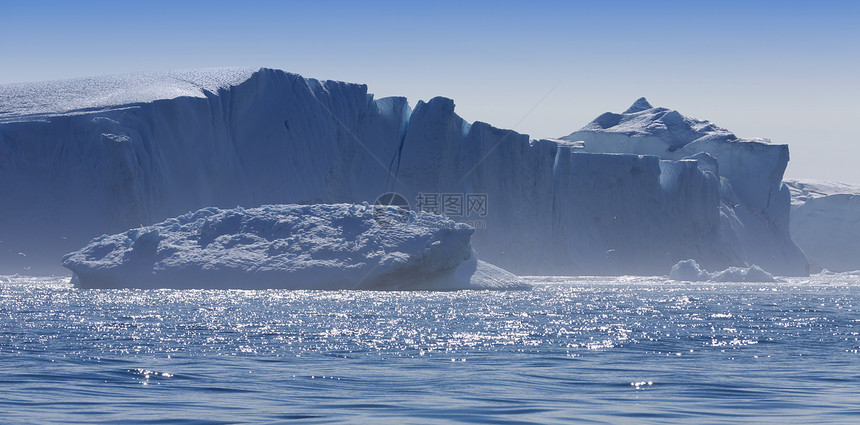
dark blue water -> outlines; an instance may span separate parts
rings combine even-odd
[[[640,423],[860,423],[860,277],[842,275],[770,284],[683,284],[655,278],[533,278],[537,288],[527,292],[489,292],[419,293],[397,292],[78,290],[57,279],[5,279],[0,289],[0,423],[212,423]]]

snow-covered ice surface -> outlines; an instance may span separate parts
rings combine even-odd
[[[693,134],[712,132],[684,146],[700,146],[681,157],[641,155],[639,151],[617,154],[594,153],[588,142],[541,140],[479,122],[468,123],[455,113],[453,100],[438,97],[411,107],[403,97],[374,99],[364,85],[311,79],[273,69],[184,72],[181,77],[139,75],[5,86],[0,92],[0,108],[5,110],[0,127],[0,213],[0,273],[59,273],[59,258],[101,234],[117,233],[205,207],[234,208],[271,204],[372,203],[381,194],[394,191],[403,195],[414,209],[435,208],[419,196],[435,195],[437,211],[476,227],[471,243],[482,259],[518,274],[663,274],[677,262],[691,257],[712,270],[756,264],[775,274],[804,274],[806,263],[788,236],[788,193],[778,189],[787,154],[786,146],[725,140],[726,132],[702,123],[691,124]],[[642,109],[637,115],[655,144],[667,137],[669,149],[677,145],[676,115]],[[461,204],[445,204],[454,211],[441,211],[442,195],[460,197]],[[19,93],[37,93],[30,101]],[[469,196],[481,202],[466,205]]]
[[[528,285],[512,274],[477,259],[469,241],[474,229],[440,216],[424,213],[412,213],[407,223],[377,221],[388,214],[399,214],[393,207],[339,204],[335,205],[272,205],[249,209],[240,208],[225,210],[206,208],[153,225],[96,238],[83,248],[64,257],[63,264],[74,272],[73,282],[84,288],[228,288],[420,290],[498,289],[527,289]]]
[[[809,179],[786,179],[784,182],[789,189],[791,196],[791,202],[792,206],[800,206],[811,200],[829,196],[842,194],[853,195],[860,195],[860,186],[843,182]]]
[[[789,157],[788,146],[769,143],[766,139],[739,138],[729,131],[706,121],[685,116],[674,110],[650,105],[645,98],[640,98],[622,114],[606,112],[581,129],[561,139],[579,145],[578,151],[595,153],[629,153],[653,155],[665,160],[682,161],[686,160],[695,161],[702,171],[712,175],[719,181],[720,237],[735,260],[723,265],[714,264],[711,259],[691,256],[713,268],[721,268],[727,265],[742,266],[756,264],[773,273],[784,275],[805,275],[808,269],[808,261],[789,236],[790,194],[782,179]]]
[[[203,69],[136,74],[127,74],[30,83],[0,84],[0,123],[4,122],[64,115],[88,113],[113,110],[138,104],[184,97],[204,98],[207,92],[214,93],[246,81],[258,69],[252,68],[212,68]]]
[[[809,259],[812,271],[816,272],[826,270],[841,272],[860,270],[860,187],[846,183],[810,180],[786,180],[786,184],[792,193],[791,222],[791,235]]]
[[[776,282],[774,276],[755,265],[746,268],[740,267],[730,267],[724,270],[717,272],[709,272],[703,269],[694,260],[691,259],[680,262],[673,266],[668,277],[672,280],[685,281],[737,282]]]

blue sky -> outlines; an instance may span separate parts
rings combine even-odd
[[[767,137],[790,146],[792,158],[787,173],[788,177],[823,178],[860,183],[860,137],[855,129],[860,118],[860,2],[723,1],[571,2],[446,1],[424,2],[253,1],[235,2],[153,1],[143,2],[2,0],[0,18],[0,83],[55,79],[105,74],[221,66],[266,66],[300,73],[309,77],[366,83],[376,96],[406,95],[412,103],[439,95],[454,98],[461,116],[541,137],[556,137],[571,133],[604,111],[622,111],[639,96],[646,96],[654,105],[674,108],[687,115],[709,120],[744,137]]]

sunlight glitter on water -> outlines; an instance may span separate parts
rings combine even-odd
[[[859,278],[830,276],[791,280],[772,284],[689,284],[642,277],[600,278],[528,278],[536,288],[526,292],[369,292],[353,291],[77,290],[61,279],[6,279],[0,285],[0,356],[5,397],[0,403],[11,420],[47,422],[73,414],[94,414],[92,422],[125,422],[130,400],[169,409],[148,419],[214,424],[225,414],[242,422],[272,423],[295,417],[307,423],[403,421],[564,423],[573,417],[605,424],[649,418],[662,422],[743,420],[840,422],[860,412],[860,359]],[[758,405],[741,411],[740,398]]]

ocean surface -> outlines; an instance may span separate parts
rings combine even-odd
[[[193,290],[77,290],[64,278],[0,277],[0,423],[173,424],[280,423],[486,423],[503,424],[594,423],[860,423],[860,276],[843,274],[789,280],[778,283],[680,283],[658,278],[528,278],[536,287],[530,291],[500,292],[221,291]]]

